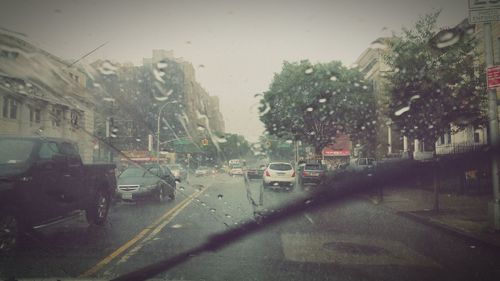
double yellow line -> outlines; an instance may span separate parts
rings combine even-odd
[[[152,237],[160,232],[163,227],[167,224],[184,209],[190,204],[195,197],[203,193],[208,187],[204,187],[203,189],[197,190],[186,198],[173,208],[169,210],[154,222],[143,230],[130,240],[117,249],[112,253],[103,259],[94,266],[77,277],[80,278],[86,278],[91,277],[102,269],[112,261],[124,253],[133,246],[137,244],[141,241],[149,241]],[[148,235],[146,239],[142,239],[147,235]]]

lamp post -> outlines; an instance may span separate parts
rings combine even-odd
[[[160,146],[160,125],[161,115],[162,111],[167,105],[177,103],[177,101],[170,101],[172,102],[168,102],[162,105],[159,110],[157,120],[157,156],[156,154],[157,161],[158,166],[159,164]]]

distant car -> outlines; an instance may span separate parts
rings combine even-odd
[[[251,167],[246,170],[246,174],[248,179],[261,179],[263,175],[265,168],[265,166],[260,166],[262,167]]]
[[[237,175],[242,175],[244,174],[243,167],[241,166],[236,165],[234,166],[230,169],[229,174],[230,176]]]
[[[210,174],[211,170],[209,167],[203,166],[198,167],[195,171],[195,176],[199,177],[202,176],[206,176]]]
[[[126,169],[118,176],[118,183],[117,194],[119,198],[125,201],[134,201],[142,199],[153,199],[159,202],[164,202],[167,196],[171,199],[175,199],[175,180],[173,175],[167,170],[155,164],[151,164],[140,167],[133,166]]]
[[[298,179],[298,183],[302,185],[304,184],[311,183],[319,184],[320,183],[324,180],[326,173],[324,166],[318,163],[307,163],[300,166],[299,167]]]
[[[263,183],[264,187],[273,186],[286,186],[293,187],[295,183],[296,177],[295,171],[293,167],[290,163],[284,162],[271,162],[267,167],[264,172],[263,179]]]
[[[375,159],[371,158],[355,158],[351,160],[349,164],[346,168],[346,170],[351,171],[359,172],[373,170],[376,165],[376,163]]]
[[[187,176],[187,172],[182,165],[178,164],[169,164],[165,166],[168,167],[177,181],[181,181],[185,179]]]

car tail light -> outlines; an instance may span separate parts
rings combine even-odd
[[[271,176],[268,170],[265,170],[265,176],[270,177]]]
[[[293,177],[295,177],[296,173],[295,175],[295,171],[293,171],[292,176]]]

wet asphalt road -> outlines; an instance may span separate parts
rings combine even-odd
[[[273,226],[264,231],[250,236],[219,251],[195,256],[188,262],[156,277],[161,280],[500,280],[500,252],[462,239],[407,219],[359,198],[316,211],[306,213]],[[9,256],[0,258],[0,276],[4,279],[11,276],[19,278],[46,278],[51,277],[108,280],[146,265],[190,249],[204,242],[209,235],[226,230],[254,217],[254,211],[276,211],[280,205],[295,199],[307,198],[308,194],[299,188],[289,191],[263,189],[262,206],[252,206],[261,202],[261,181],[252,181],[246,187],[242,177],[230,177],[226,174],[202,178],[192,178],[189,183],[180,184],[176,199],[162,204],[152,202],[118,203],[111,209],[108,226],[102,227],[88,227],[83,216],[39,231],[28,239],[27,243]]]

